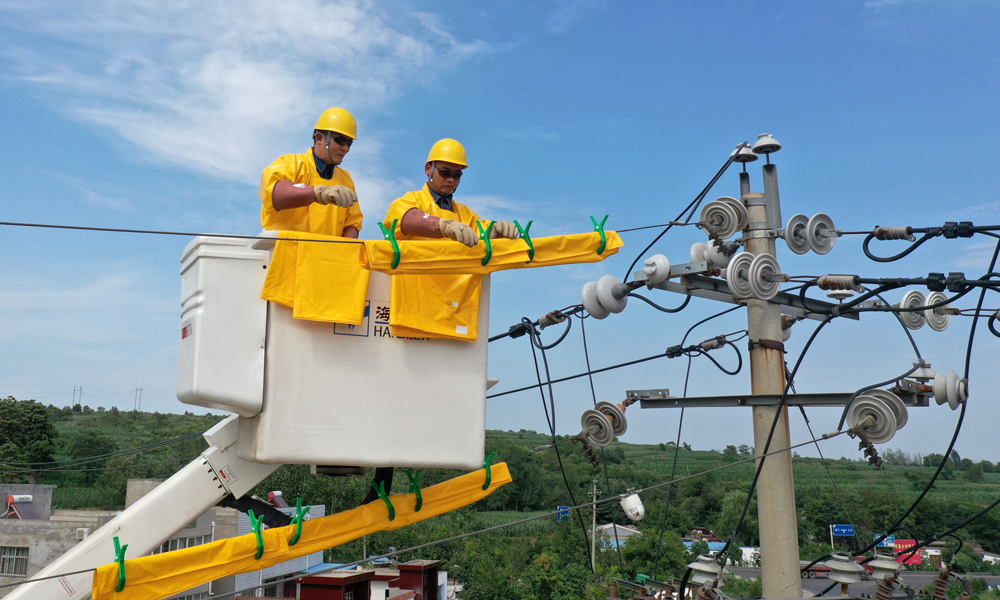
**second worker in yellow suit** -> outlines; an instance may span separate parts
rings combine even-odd
[[[313,132],[313,147],[305,153],[282,155],[263,171],[259,192],[262,202],[261,220],[263,229],[305,232],[333,236],[357,238],[362,225],[363,215],[358,205],[355,187],[349,172],[339,166],[357,138],[357,124],[352,114],[341,108],[329,108],[319,118]]]
[[[457,189],[464,171],[468,166],[465,148],[455,139],[442,139],[433,145],[427,158],[424,171],[429,180],[421,190],[409,192],[391,204],[384,221],[387,230],[398,219],[396,238],[400,240],[449,238],[471,247],[477,245],[479,236],[476,224],[480,219],[479,215],[465,205],[453,200],[453,194]],[[519,233],[513,222],[496,220],[490,238],[519,238]],[[489,223],[483,223],[484,230]]]

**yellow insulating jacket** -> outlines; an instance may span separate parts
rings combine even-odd
[[[348,238],[341,238],[310,233],[281,231],[273,252],[261,297],[266,300],[278,303],[293,309],[293,318],[325,322],[335,322],[359,326],[363,322],[370,272],[362,266],[359,256],[364,253],[364,243]]]
[[[342,236],[345,227],[353,226],[360,231],[362,227],[363,215],[358,202],[348,208],[313,203],[305,207],[291,208],[278,211],[273,207],[273,192],[276,182],[284,180],[311,186],[329,186],[342,185],[354,189],[354,183],[348,171],[336,166],[331,180],[323,179],[317,171],[312,148],[303,153],[283,155],[277,159],[263,171],[259,191],[259,195],[263,203],[261,214],[262,228],[270,230],[285,230],[314,233],[333,236]]]
[[[388,210],[383,223],[387,230],[391,228],[393,221],[397,220],[396,235],[396,240],[424,240],[428,239],[403,233],[401,229],[402,218],[409,210],[416,208],[429,215],[435,217],[450,219],[466,224],[478,233],[477,222],[481,222],[479,215],[465,205],[453,200],[452,205],[455,210],[447,210],[440,208],[436,203],[426,183],[421,190],[408,192],[402,197],[392,202]],[[489,222],[482,222],[483,230],[487,228]]]
[[[119,579],[118,563],[103,565],[95,571],[93,586],[93,600],[159,600],[222,577],[264,569],[279,563],[327,549],[378,531],[393,530],[469,505],[485,497],[501,486],[512,481],[506,463],[491,466],[492,480],[487,490],[482,489],[486,481],[485,469],[481,469],[422,490],[423,503],[420,512],[415,511],[416,493],[394,495],[389,498],[395,508],[395,519],[391,521],[388,506],[381,500],[330,516],[305,520],[298,544],[288,545],[296,531],[296,525],[267,529],[262,533],[265,551],[260,560],[254,559],[259,548],[254,533],[189,548],[125,561],[126,582],[122,592],[115,592]]]

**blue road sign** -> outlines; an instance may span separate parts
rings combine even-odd
[[[895,539],[894,535],[890,535],[885,537],[886,538],[876,545],[876,547],[887,547],[894,548],[895,544]],[[874,536],[874,539],[878,539],[880,536],[880,534]]]
[[[846,536],[851,537],[855,536],[855,531],[853,525],[841,524],[832,524],[832,531],[833,535],[840,536]]]
[[[557,516],[556,514],[557,522],[565,519],[569,519],[570,515],[569,506],[557,505]]]

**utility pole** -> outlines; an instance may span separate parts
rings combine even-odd
[[[775,599],[802,598],[792,461],[791,451],[768,457],[764,462],[757,487],[759,524],[761,540],[761,571],[763,586],[763,597]],[[747,300],[748,332],[751,343],[750,358],[752,394],[757,395],[782,395],[786,384],[780,306],[776,303],[751,298]],[[775,165],[767,164],[764,169],[765,193],[747,193],[742,197],[748,212],[748,233],[744,249],[756,256],[763,254],[775,255],[775,239],[770,233],[781,226]],[[756,453],[763,455],[773,422],[777,420],[769,451],[791,447],[787,407],[755,406],[753,410],[753,429]]]
[[[593,486],[591,495],[593,503],[592,506],[592,525],[591,548],[591,552],[592,572],[596,572],[596,511],[597,489],[597,481],[596,479],[591,482]]]

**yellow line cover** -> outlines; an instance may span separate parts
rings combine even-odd
[[[606,249],[600,256],[596,253],[601,241],[600,235],[596,232],[532,239],[535,253],[533,262],[528,263],[528,243],[521,239],[501,239],[492,240],[493,253],[489,264],[484,267],[481,263],[486,254],[485,245],[481,243],[472,249],[451,241],[425,240],[398,242],[400,250],[400,261],[396,269],[392,269],[394,251],[390,241],[367,241],[361,259],[364,267],[393,275],[416,274],[486,274],[502,270],[597,262],[616,254],[623,243],[619,235],[613,231],[606,231]]]
[[[512,480],[505,462],[491,466],[492,479],[490,487],[484,491],[485,470],[481,469],[422,490],[423,504],[420,512],[415,512],[416,494],[410,493],[390,496],[396,515],[390,522],[387,504],[381,500],[330,516],[304,521],[300,541],[292,547],[287,544],[297,531],[295,526],[267,529],[263,533],[265,551],[261,559],[256,560],[257,542],[253,533],[176,551],[126,560],[126,584],[122,592],[116,592],[119,568],[116,562],[101,566],[95,572],[93,584],[93,600],[159,600],[222,577],[264,569],[278,563],[330,548],[378,531],[393,530],[469,505],[487,496]]]

